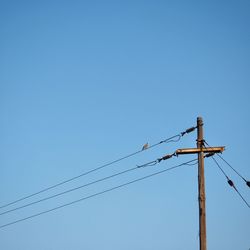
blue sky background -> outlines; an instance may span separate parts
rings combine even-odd
[[[71,177],[138,150],[147,142],[151,145],[195,125],[197,116],[203,116],[205,139],[213,146],[226,145],[224,156],[245,178],[250,178],[249,145],[250,137],[249,132],[250,114],[249,110],[250,2],[246,0],[208,1],[2,1],[0,5],[0,162],[1,169],[0,180],[1,205]],[[29,250],[104,249],[143,249],[147,250],[160,249],[198,249],[197,166],[180,168],[159,176],[31,220],[0,229],[0,248],[6,250],[22,249]],[[206,159],[207,225],[208,249],[246,250],[250,248],[249,226],[250,222],[249,209],[228,185],[225,178],[211,159]],[[146,169],[140,170],[44,203],[0,217],[0,225],[88,195],[139,177],[194,158],[194,156],[182,156]],[[155,159],[178,148],[195,146],[196,132],[185,137],[178,143],[165,144],[68,184],[37,197],[41,198],[87,182]],[[220,162],[225,171],[233,180],[244,197],[250,202],[249,189],[226,165]]]

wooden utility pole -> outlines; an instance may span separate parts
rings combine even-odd
[[[224,151],[224,147],[214,147],[204,148],[203,127],[203,121],[201,117],[197,117],[197,148],[178,149],[176,152],[177,155],[184,154],[194,154],[194,153],[198,154],[198,191],[199,213],[199,232],[200,250],[205,250],[207,249],[206,244],[206,206],[205,185],[204,164],[204,153],[220,153]]]
[[[199,239],[200,243],[200,250],[206,250],[206,205],[205,186],[204,165],[204,154],[202,149],[203,149],[204,142],[203,133],[203,121],[201,117],[197,117],[197,148],[201,150],[198,154],[198,191],[199,211],[199,231],[200,235]]]

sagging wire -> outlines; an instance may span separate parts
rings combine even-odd
[[[247,206],[250,208],[250,205],[248,203],[241,194],[238,190],[234,184],[234,183],[228,176],[222,168],[214,157],[215,153],[209,153],[204,156],[205,157],[212,157],[213,161],[215,162],[217,166],[226,178],[228,183],[237,193]],[[205,147],[204,143],[209,146],[205,141],[204,139],[203,141],[203,145],[206,149],[206,145]]]
[[[246,180],[240,173],[227,162],[219,153],[217,153],[218,157],[222,160],[236,173],[246,184],[250,189],[250,181]],[[210,147],[208,143],[204,140],[204,143],[209,147]]]
[[[45,201],[58,197],[65,194],[70,193],[77,190],[82,189],[84,188],[98,183],[115,177],[138,169],[137,167],[133,167],[133,168],[128,169],[117,173],[112,175],[107,176],[103,178],[98,179],[94,181],[86,183],[87,184],[81,185],[76,187],[53,195],[43,198],[33,202],[28,203],[24,205],[11,209],[8,210],[0,213],[0,216],[28,207]]]
[[[154,166],[155,165],[163,160],[166,160],[172,158],[174,156],[178,156],[178,155],[175,150],[175,152],[171,154],[168,154],[162,157],[163,158],[158,158],[158,159],[144,164],[142,165],[136,166],[139,168],[150,166]],[[179,141],[180,139],[180,138],[186,134],[193,132],[197,127],[196,125],[196,127],[192,127],[188,129],[187,129],[179,134],[180,135],[177,135]],[[193,164],[193,165],[197,164],[198,160],[197,161],[197,162]],[[163,140],[162,143],[164,142]]]
[[[160,141],[160,145],[161,143],[172,142],[178,142],[184,135],[192,132],[196,129],[197,129],[197,126],[192,126],[194,127],[191,127],[180,133],[176,135],[171,138],[169,138],[166,140]],[[173,139],[176,138],[178,139]]]
[[[180,141],[180,140],[183,136],[192,132],[198,127],[196,126],[192,126],[194,127],[191,127],[182,132],[180,132],[180,133],[166,139],[154,144],[150,146],[146,146],[148,147],[142,150],[147,150],[160,144],[165,143],[176,142]]]
[[[137,165],[138,168],[148,167],[149,166],[153,166],[159,163],[163,160],[166,160],[172,158],[174,156],[176,156],[176,153],[172,153],[174,154],[168,154],[162,157],[150,162],[146,163],[142,165]]]
[[[67,190],[50,196],[37,200],[33,202],[28,203],[23,205],[0,213],[0,216],[31,206],[48,200],[58,197],[65,194],[70,193],[77,190],[82,189],[87,187],[112,178],[122,175],[126,173],[131,172],[139,168],[151,166],[153,166],[162,161],[163,160],[165,160],[171,158],[174,154],[170,155],[166,155],[161,158],[157,159],[156,161],[152,161],[147,163],[140,166],[138,166],[113,174],[87,183]]]
[[[150,146],[148,146],[143,150],[139,150],[135,152],[122,157],[115,160],[102,165],[98,167],[82,173],[78,175],[55,184],[47,187],[38,191],[22,197],[13,201],[0,206],[0,209],[4,208],[17,203],[45,192],[65,184],[82,177],[114,164],[119,162],[123,160],[138,154],[142,152],[150,149],[164,143],[176,142],[180,140],[184,135],[193,132],[197,127],[198,126],[189,128],[182,132],[178,134],[161,141]]]
[[[250,207],[250,205],[248,203],[238,190],[235,185],[233,181],[230,179],[229,178],[219,164],[213,156],[212,157],[212,158],[218,167],[227,179],[228,184],[235,190],[244,202],[248,207],[249,209]]]
[[[197,160],[192,163],[188,163],[185,165],[191,166],[196,165],[198,162],[198,160]]]
[[[197,159],[193,159],[193,160],[188,161],[172,167],[147,175],[119,185],[93,194],[88,196],[83,197],[77,200],[71,201],[73,202],[66,203],[50,209],[31,215],[27,217],[22,218],[8,223],[6,224],[0,225],[0,229],[2,229],[11,225],[25,221],[51,212],[57,210],[61,209],[68,206],[81,202],[88,199],[93,198],[112,191],[129,185],[135,183],[152,177],[172,170],[178,168],[182,166],[187,165],[195,161],[197,161]]]

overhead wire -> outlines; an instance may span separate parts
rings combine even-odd
[[[234,183],[228,176],[219,164],[217,160],[215,159],[213,155],[210,155],[215,163],[216,163],[217,166],[226,178],[228,183],[237,193],[243,201],[248,207],[249,209],[250,207],[250,205],[248,203],[236,187]]]
[[[135,151],[135,152],[122,157],[102,165],[96,168],[87,171],[73,177],[57,183],[53,185],[47,187],[38,191],[22,197],[13,201],[0,206],[0,209],[4,208],[17,203],[19,202],[35,196],[57,187],[63,185],[72,181],[80,178],[89,174],[97,171],[104,168],[112,165],[126,159],[136,155],[142,152],[150,149],[164,143],[176,142],[180,140],[184,135],[194,131],[197,127],[191,127],[180,133],[170,137],[152,145],[147,147],[146,149]]]
[[[92,185],[112,178],[138,169],[138,167],[134,167],[124,171],[99,179],[76,187],[50,196],[43,198],[33,202],[28,203],[24,205],[11,209],[0,213],[0,216],[19,210],[23,208],[25,208],[35,204],[40,203],[44,201],[49,200],[74,191],[87,187]]]
[[[169,159],[174,156],[176,156],[176,155],[175,151],[173,154],[168,154],[164,156],[153,161],[151,161],[142,165],[137,165],[138,168],[146,167],[150,166],[154,166],[155,165],[163,160],[165,160]]]
[[[248,187],[250,187],[250,181],[246,180],[232,165],[227,162],[229,161],[227,161],[218,153],[217,152],[217,156],[227,164],[240,178],[245,182]],[[210,147],[208,143],[204,140],[204,143],[208,146]]]
[[[145,167],[153,166],[162,161],[163,160],[165,160],[171,158],[169,154],[167,159],[166,156],[164,156],[154,161],[149,162],[142,165],[131,168],[125,170],[108,176],[98,179],[94,181],[89,182],[83,185],[78,186],[53,195],[34,201],[18,207],[11,209],[8,210],[0,213],[0,216],[19,210],[36,204],[49,200],[74,191],[90,186],[109,179],[122,175],[126,173],[131,172],[140,168]],[[173,153],[172,156],[174,155]]]
[[[44,211],[32,215],[1,225],[0,224],[0,229],[4,228],[11,225],[19,223],[23,221],[25,221],[51,212],[80,202],[97,196],[107,193],[112,191],[129,185],[135,183],[152,177],[177,168],[182,166],[187,165],[195,161],[197,161],[197,159],[193,159],[193,160],[188,161],[169,168],[150,174],[133,180],[105,190],[93,194],[73,201]]]

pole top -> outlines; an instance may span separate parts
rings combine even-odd
[[[197,126],[203,126],[203,118],[201,117],[197,117]]]

